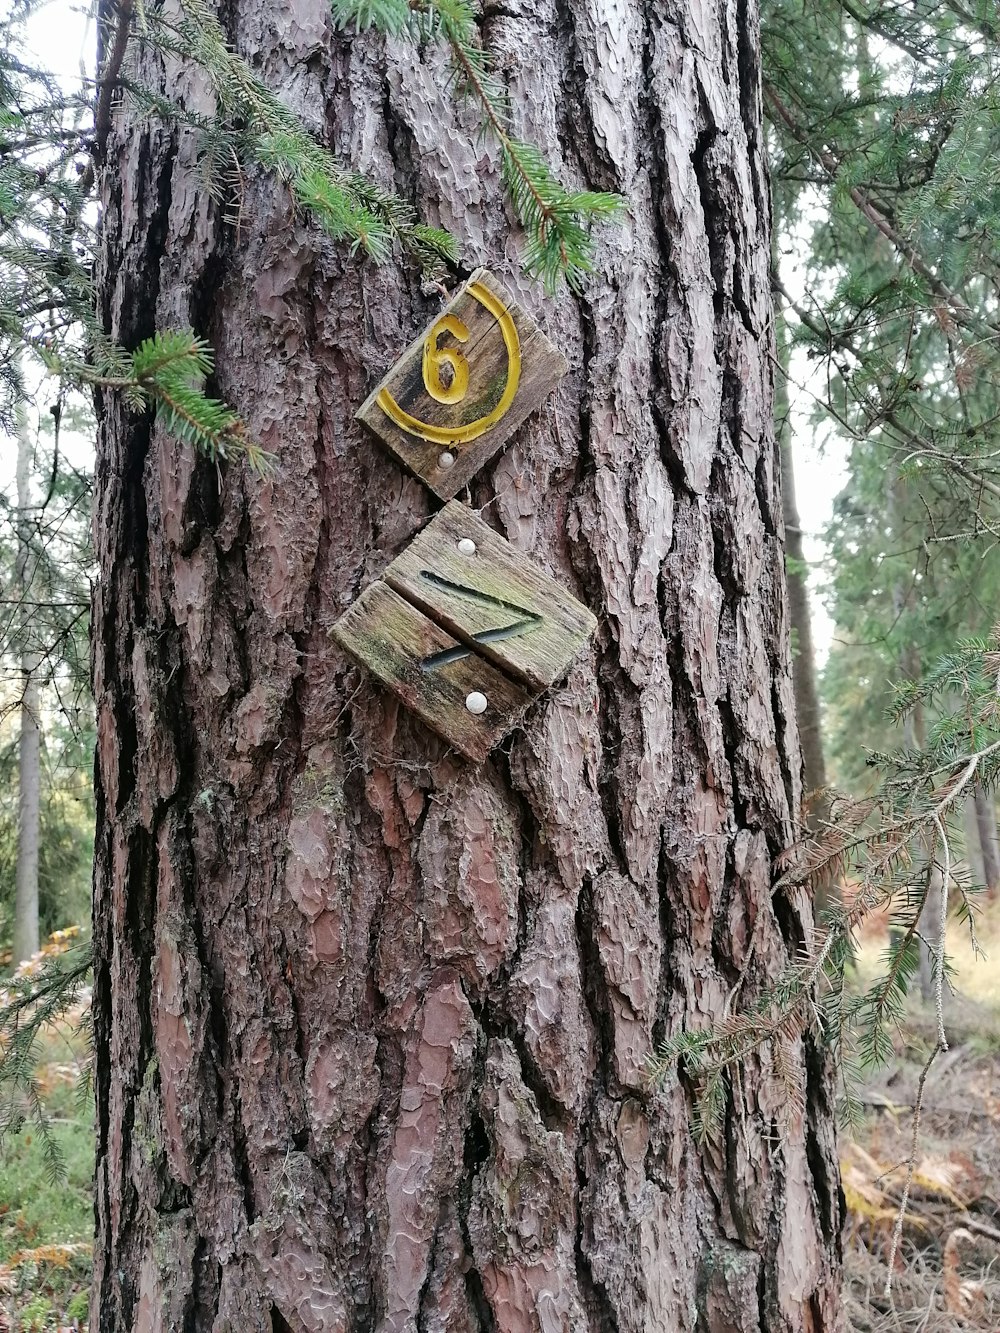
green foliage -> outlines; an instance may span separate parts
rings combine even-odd
[[[0,998],[0,1150],[29,1123],[36,1133],[45,1169],[50,1179],[57,1180],[65,1175],[66,1161],[59,1135],[55,1134],[36,1075],[46,1036],[59,1025],[74,1025],[82,991],[89,977],[91,964],[89,948],[79,945],[43,959],[31,971],[11,978]]]
[[[829,363],[828,408],[864,454],[880,454],[883,473],[921,463],[923,485],[938,490],[946,508],[928,505],[939,534],[968,517],[968,499],[982,500],[982,480],[995,475],[995,377],[998,328],[994,306],[1000,235],[1000,101],[995,44],[972,12],[924,3],[892,8],[830,0],[818,6],[795,0],[771,0],[763,8],[766,106],[773,126],[779,223],[801,222],[810,228],[806,300],[786,299],[798,343],[810,356]]]
[[[89,916],[89,885],[94,813],[92,783],[94,728],[90,689],[88,622],[92,571],[89,475],[64,461],[55,416],[44,414],[42,429],[35,435],[23,420],[24,441],[33,457],[25,506],[19,507],[14,496],[0,496],[0,865],[0,950],[11,945],[18,832],[18,751],[26,666],[36,686],[41,744],[39,870],[40,923],[43,934]],[[59,413],[60,428],[73,430],[87,424],[68,409]]]
[[[30,395],[25,366],[37,359],[68,388],[100,387],[123,392],[138,411],[154,405],[168,431],[216,460],[242,453],[257,471],[268,462],[235,412],[204,391],[212,366],[208,346],[195,332],[159,330],[136,349],[115,348],[94,318],[91,275],[94,241],[88,205],[95,174],[84,158],[92,145],[100,155],[110,126],[116,88],[141,112],[179,125],[198,134],[206,184],[218,197],[251,162],[285,181],[297,203],[331,238],[384,263],[401,247],[438,281],[459,258],[454,237],[423,222],[412,204],[336,160],[232,50],[213,10],[201,0],[185,0],[171,13],[141,5],[123,7],[107,44],[111,64],[102,72],[93,126],[89,93],[69,97],[13,56],[30,2],[0,23],[6,51],[0,58],[0,352],[0,428],[15,429],[15,408]],[[493,75],[490,59],[479,43],[474,12],[463,0],[430,0],[424,5],[336,2],[337,19],[445,43],[452,55],[456,90],[479,101],[485,127],[499,145],[503,178],[526,233],[525,264],[551,288],[561,276],[576,287],[590,266],[592,222],[615,214],[622,202],[612,195],[568,190],[558,181],[536,148],[514,136],[505,92]],[[142,48],[172,55],[204,72],[216,98],[217,114],[207,118],[144,86],[133,74]]]
[[[0,58],[0,352],[0,430],[15,434],[18,414],[34,393],[28,368],[34,361],[60,380],[56,409],[62,411],[65,393],[97,383],[123,391],[137,409],[155,403],[168,430],[215,458],[242,451],[258,469],[265,460],[235,413],[205,394],[200,384],[212,366],[205,344],[187,333],[161,333],[130,354],[109,344],[94,318],[91,273],[94,239],[87,206],[93,175],[82,166],[91,130],[89,96],[65,96],[43,72],[27,67],[9,52],[16,47],[21,13],[0,23],[6,51]]]
[[[29,1121],[18,1135],[6,1141],[0,1157],[0,1265],[4,1266],[5,1278],[0,1298],[0,1324],[7,1315],[12,1331],[28,1327],[27,1321],[47,1312],[43,1328],[54,1330],[86,1322],[92,1264],[94,1139],[92,1102],[78,1107],[71,1079],[73,1065],[90,1059],[87,1044],[69,1028],[50,1029],[39,1039],[37,1077],[51,1136],[56,1140],[63,1168],[58,1179],[53,1181],[42,1139]]]
[[[83,774],[79,775],[77,795],[73,793],[65,774],[60,774],[55,782],[48,780],[41,805],[39,871],[39,924],[41,936],[49,935],[67,921],[82,922],[89,918],[91,869],[93,842],[93,798]],[[0,948],[9,949],[12,936],[17,834],[16,787],[11,763],[0,764]]]
[[[457,255],[453,236],[421,223],[412,205],[342,165],[309,135],[299,121],[227,46],[224,33],[213,11],[199,0],[185,0],[179,18],[173,19],[160,12],[144,11],[143,41],[194,63],[208,75],[218,104],[218,116],[212,122],[194,119],[206,149],[217,162],[257,162],[289,185],[296,200],[335,240],[346,241],[380,263],[391,257],[393,239],[399,240],[429,274],[441,275]],[[136,102],[166,117],[190,121],[185,112],[165,99],[152,98],[131,80],[128,85]]]
[[[936,728],[951,728],[949,692],[909,696],[928,663],[948,658],[959,640],[994,623],[1000,591],[998,460],[1000,456],[1000,330],[995,297],[1000,279],[1000,114],[995,16],[983,7],[923,1],[895,8],[853,0],[766,0],[762,7],[765,109],[768,115],[781,261],[775,283],[794,344],[792,379],[811,366],[809,393],[816,393],[816,417],[849,447],[849,478],[825,535],[831,558],[826,590],[838,633],[822,677],[826,763],[839,785],[860,795],[871,789],[877,773],[869,757],[918,752],[937,743]]]
[[[19,1312],[21,1325],[25,1333],[44,1333],[49,1326],[50,1320],[54,1309],[52,1301],[45,1295],[36,1295]]]
[[[87,1318],[89,1310],[89,1294],[85,1291],[78,1291],[68,1303],[65,1310],[66,1318],[80,1322]]]
[[[262,476],[271,467],[271,457],[247,435],[244,423],[226,404],[205,394],[204,383],[214,370],[211,346],[192,332],[178,330],[156,334],[142,342],[129,356],[105,360],[101,371],[84,364],[61,363],[50,352],[43,355],[49,367],[62,373],[69,372],[78,382],[122,391],[136,410],[155,403],[166,430],[177,439],[194,446],[213,460],[225,459],[234,454],[243,454],[254,471]]]
[[[93,239],[83,213],[83,197],[73,164],[84,143],[84,130],[76,107],[42,72],[26,70],[16,55],[16,23],[0,23],[0,157],[0,431],[16,433],[16,407],[25,400],[24,358],[46,338],[63,337],[62,320],[90,310],[89,258]]]

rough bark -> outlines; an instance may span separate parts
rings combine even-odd
[[[803,1103],[776,1088],[765,1051],[731,1095],[723,1139],[700,1151],[690,1134],[690,1088],[651,1088],[643,1063],[662,1034],[719,1020],[756,928],[749,996],[773,978],[812,928],[806,895],[772,897],[775,860],[796,836],[800,786],[782,559],[780,468],[771,424],[768,208],[761,128],[756,14],[742,3],[504,6],[482,23],[512,93],[516,124],[574,179],[624,191],[630,215],[605,237],[587,294],[549,299],[522,275],[492,152],[476,140],[474,112],[449,104],[434,52],[335,35],[322,0],[279,8],[242,0],[225,10],[234,44],[332,146],[459,234],[469,266],[489,264],[571,360],[558,394],[472,486],[471,503],[601,617],[593,647],[488,763],[461,762],[332,646],[328,628],[437,505],[352,422],[370,387],[438,306],[404,267],[367,268],[317,236],[272,181],[251,176],[242,189],[239,227],[227,226],[198,181],[195,144],[149,124],[115,128],[104,183],[103,319],[127,345],[159,326],[191,324],[216,344],[219,384],[280,462],[270,481],[203,463],[110,397],[101,404],[96,524],[102,574],[94,614],[99,809],[95,901],[98,1168],[93,1329],[384,1332],[829,1330],[836,1327],[840,1203],[826,1069],[810,1038],[793,1044]],[[163,77],[208,113],[198,81],[169,67]]]
[[[19,703],[17,852],[15,874],[15,904],[13,934],[13,955],[15,962],[29,958],[39,949],[39,849],[40,827],[41,749],[38,672],[39,656],[31,641],[30,617],[27,608],[33,576],[34,559],[32,554],[30,512],[33,447],[26,421],[23,416],[18,421],[16,476],[17,498],[17,552],[15,572],[16,595],[23,600],[18,619],[20,641],[21,693]]]

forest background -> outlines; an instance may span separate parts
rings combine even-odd
[[[810,5],[764,0],[765,86],[775,215],[776,409],[786,466],[786,514],[800,718],[815,827],[838,815],[827,785],[856,802],[872,791],[879,773],[915,770],[968,719],[975,751],[992,745],[982,683],[997,673],[990,636],[997,616],[1000,383],[997,374],[1000,119],[993,6],[978,1],[894,6],[836,0]],[[90,419],[85,395],[59,396],[35,364],[5,379],[0,464],[0,942],[8,973],[33,953],[58,952],[67,936],[87,931],[93,812],[89,783],[94,724],[88,694]],[[53,1134],[8,1137],[0,1180],[0,1272],[22,1328],[51,1328],[83,1317],[89,1233],[89,1127],[68,1086],[85,1061],[85,1042],[60,1029],[40,1049],[38,1086],[49,1103]],[[844,1158],[857,1254],[884,1266],[900,1187],[882,1179],[916,1099],[913,1059],[927,1048],[927,1011],[918,1003],[899,1009],[903,1021],[862,1101],[864,1155]],[[962,1275],[951,1201],[959,1199],[965,1224],[975,1199],[992,1197],[1000,1165],[984,1165],[953,1124],[939,1128],[918,1183],[939,1226],[930,1248],[912,1235],[913,1301],[940,1305],[941,1318],[992,1318],[994,1294],[981,1270]],[[942,1083],[946,1100],[994,1097],[995,987],[956,922],[949,934],[956,990],[986,1008],[948,1001],[972,1086]],[[984,761],[970,784],[952,846],[963,893],[979,889],[979,942],[1000,941],[1000,857],[991,771]],[[53,3],[30,14],[18,4],[6,18],[21,66],[47,70],[62,88],[94,71],[94,29],[85,13]],[[38,721],[38,924],[17,922],[18,852],[24,838],[24,734],[28,714]],[[862,932],[857,985],[878,974],[887,922],[883,915]],[[879,1114],[879,1097],[905,1112],[890,1134]],[[0,265],[18,263],[13,236],[3,236]],[[46,1173],[62,1167],[70,1184],[49,1192]],[[930,1253],[928,1285],[921,1286],[919,1256]],[[933,995],[925,956],[924,1001]]]

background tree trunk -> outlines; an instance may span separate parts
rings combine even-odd
[[[977,829],[983,869],[983,881],[988,891],[994,893],[1000,885],[1000,855],[998,855],[996,813],[993,797],[984,790],[981,784],[977,784],[973,795]]]
[[[971,793],[964,802],[963,813],[966,853],[966,859],[973,882],[982,885],[986,883],[985,869],[976,814],[975,795]]]
[[[95,902],[98,1173],[94,1329],[379,1332],[833,1330],[841,1215],[827,1073],[811,1038],[792,1046],[802,1102],[773,1080],[765,1051],[731,1096],[723,1139],[699,1151],[691,1135],[689,1088],[651,1089],[643,1063],[663,1034],[719,1020],[757,928],[748,995],[772,979],[812,930],[807,895],[772,897],[775,859],[796,836],[800,788],[782,561],[780,471],[771,422],[768,208],[759,101],[757,16],[742,3],[506,6],[482,23],[511,91],[516,125],[583,184],[623,190],[630,216],[606,237],[586,296],[550,299],[521,275],[494,161],[437,77],[407,44],[335,36],[322,0],[280,9],[241,0],[225,8],[234,44],[330,144],[459,234],[468,264],[490,264],[571,359],[559,392],[472,487],[471,504],[601,615],[594,647],[482,768],[462,762],[331,645],[329,626],[411,538],[435,506],[351,420],[376,378],[440,306],[402,266],[366,267],[316,235],[272,180],[251,177],[242,190],[239,228],[227,226],[199,183],[195,143],[162,129],[119,121],[104,181],[103,319],[128,346],[159,327],[190,324],[215,342],[220,386],[279,460],[272,480],[200,462],[111,397],[101,404],[96,526],[102,574],[93,617],[99,801]],[[167,67],[165,82],[208,111],[197,82]]]
[[[29,958],[39,949],[39,864],[41,753],[40,705],[38,680],[39,656],[32,642],[32,615],[27,603],[32,596],[35,562],[32,550],[31,513],[31,480],[33,444],[24,412],[18,418],[16,477],[18,513],[17,522],[16,594],[21,600],[18,617],[20,643],[21,693],[19,704],[17,854],[15,876],[15,908],[12,946],[15,963]]]
[[[779,313],[776,317],[778,363],[780,368],[775,380],[775,420],[781,460],[781,483],[786,555],[785,564],[790,624],[794,635],[793,673],[796,712],[803,764],[803,782],[808,803],[807,818],[811,827],[817,828],[828,814],[829,802],[825,794],[827,782],[822,730],[822,714],[819,699],[808,582],[808,566],[804,557],[802,532],[796,499],[791,428],[786,377],[789,358],[784,320]]]
[[[915,853],[913,877],[923,876],[926,884],[923,907],[919,919],[919,966],[918,977],[922,1002],[929,1005],[934,997],[934,950],[939,946],[940,924],[940,899],[945,890],[943,877],[935,863],[924,859],[922,854]],[[900,678],[916,682],[922,679],[922,664],[919,646],[905,638],[910,628],[905,617],[913,602],[913,581],[897,576],[892,588],[893,611],[897,633],[903,637],[898,657]],[[898,541],[902,523],[905,485],[894,464],[887,473],[886,493],[890,532]],[[903,748],[924,751],[927,745],[926,720],[922,702],[918,702],[902,719]]]

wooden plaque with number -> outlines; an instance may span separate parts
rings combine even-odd
[[[594,615],[544,571],[518,552],[465,506],[450,502],[338,621],[331,632],[336,641],[402,699],[429,726],[468,757],[480,761],[517,722],[529,702],[564,675],[597,626]]]
[[[568,366],[564,357],[488,271],[479,268],[415,342],[406,350],[356,414],[401,462],[443,499],[451,499],[494,454],[559,381]]]

